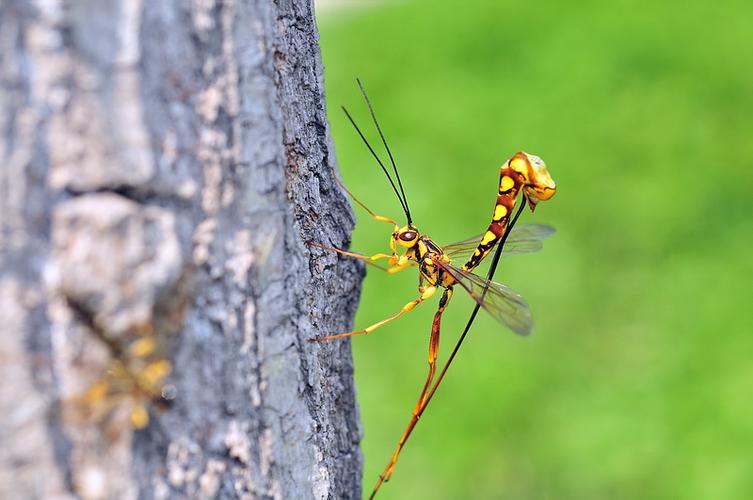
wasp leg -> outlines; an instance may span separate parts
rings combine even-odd
[[[382,253],[378,253],[371,256],[364,255],[359,253],[344,250],[311,242],[308,242],[308,245],[314,246],[322,249],[334,251],[340,254],[356,258],[369,261],[374,261],[385,258],[397,260],[397,256]]]
[[[396,266],[385,269],[389,274],[394,274],[403,270],[412,267],[414,267],[418,264],[412,261],[406,261],[405,263],[396,265]],[[422,292],[424,291],[422,290],[418,290]]]
[[[430,387],[435,375],[436,369],[436,361],[438,354],[440,335],[440,326],[442,314],[446,308],[448,303],[452,296],[452,288],[447,288],[444,292],[433,321],[428,353],[429,371],[425,384],[421,392],[407,428],[401,437],[390,461],[380,476],[369,498],[373,499],[383,482],[389,481],[394,469],[395,465],[406,442],[427,404],[426,397],[427,392]]]
[[[438,309],[436,313],[433,321],[429,345],[428,356],[429,371],[426,382],[417,403],[413,413],[417,413],[425,403],[426,395],[427,391],[430,386],[435,374],[436,368],[436,362],[439,348],[440,332],[440,324],[442,315],[448,304],[452,296],[452,288],[446,288],[440,300]]]
[[[311,341],[317,342],[352,336],[355,335],[367,334],[384,325],[394,320],[413,309],[422,302],[434,295],[437,289],[437,286],[431,286],[426,288],[420,297],[408,303],[398,312],[392,316],[371,325],[364,329],[322,337],[311,339]]]
[[[394,220],[390,218],[382,216],[377,215],[364,204],[364,203],[354,196],[352,192],[336,177],[336,180],[340,187],[359,205],[368,212],[371,217],[379,221],[390,223],[394,225],[396,229],[399,227],[398,223]]]
[[[372,266],[388,273],[392,274],[417,265],[417,263],[413,261],[406,261],[400,264],[400,258],[396,256],[382,253],[375,254],[371,256],[360,254],[356,252],[347,251],[332,247],[321,245],[312,242],[308,242],[309,245],[328,250],[334,251],[341,254],[359,259]],[[374,262],[376,260],[383,259],[386,258],[390,259],[390,267],[384,267]]]

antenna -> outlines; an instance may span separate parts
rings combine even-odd
[[[369,110],[371,117],[389,157],[394,172],[396,176],[399,188],[402,195],[403,205],[405,210],[409,225],[411,225],[412,221],[404,189],[392,154],[379,124],[372,106],[367,94],[361,81],[357,78],[356,80]]]
[[[412,222],[408,208],[406,203],[402,197],[387,169],[363,134],[350,114],[344,106],[341,108],[351,123],[374,158],[380,166],[387,177],[395,193],[399,200],[410,225]]]

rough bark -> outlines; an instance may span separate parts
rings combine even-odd
[[[0,11],[0,498],[78,497],[89,498],[355,498],[360,496],[359,428],[349,342],[311,344],[309,338],[350,328],[363,269],[332,254],[309,250],[306,241],[345,246],[354,222],[350,206],[334,181],[334,161],[324,109],[322,71],[311,3],[305,0],[44,0],[1,0]],[[166,406],[134,389],[91,398],[99,380],[118,381],[118,366],[141,366],[133,346],[145,338],[158,344],[152,357],[169,360],[173,368],[164,385],[172,401]],[[149,426],[136,431],[129,418],[142,403],[150,414]]]

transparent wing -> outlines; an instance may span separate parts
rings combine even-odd
[[[555,229],[550,226],[542,224],[520,224],[513,227],[512,231],[508,237],[503,250],[503,255],[511,255],[536,252],[543,247],[542,240],[547,238],[555,233]],[[467,239],[444,246],[443,250],[448,256],[455,257],[463,255],[468,255],[478,246],[483,234],[479,234]]]
[[[526,301],[516,292],[505,285],[491,281],[461,269],[452,265],[435,260],[434,262],[463,287],[475,301],[493,317],[519,335],[529,335],[532,329],[533,321],[530,309]]]
[[[508,241],[529,241],[534,240],[539,241],[547,238],[554,234],[556,231],[553,227],[545,224],[516,224],[513,228],[508,238]]]

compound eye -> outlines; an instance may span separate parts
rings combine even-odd
[[[400,234],[399,237],[402,241],[404,241],[408,242],[412,241],[417,238],[417,233],[413,231],[407,231]]]

